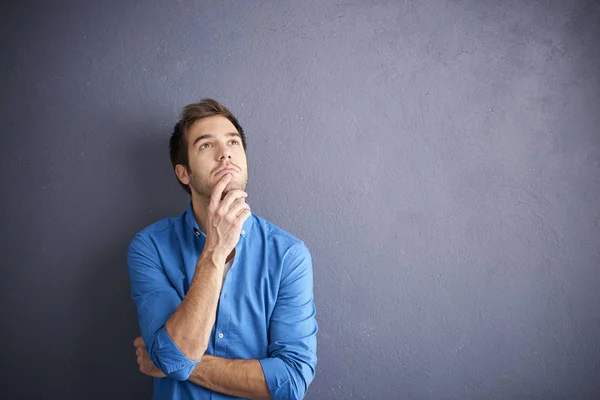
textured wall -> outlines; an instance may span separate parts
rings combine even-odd
[[[313,254],[320,334],[318,371],[308,399],[572,399],[600,398],[600,269],[600,3],[592,0],[454,1],[155,1],[2,2],[0,139],[2,198],[1,282],[2,320],[0,351],[3,398],[118,399],[150,398],[151,381],[138,372],[131,340],[139,333],[126,270],[125,250],[133,234],[154,220],[183,212],[189,198],[177,185],[168,161],[167,138],[182,106],[207,95],[221,100],[235,112],[249,134],[250,203],[254,211],[305,240]]]

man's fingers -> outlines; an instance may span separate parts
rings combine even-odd
[[[232,174],[225,174],[217,183],[213,189],[210,201],[210,205],[213,210],[217,208],[220,203],[223,191],[229,182],[232,178]]]
[[[238,215],[238,223],[240,227],[241,228],[246,220],[251,216],[251,212],[249,208],[243,208]]]
[[[244,200],[248,195],[247,193],[241,190],[231,190],[226,194],[225,198],[221,201],[220,207],[224,215],[237,203],[240,202],[245,203]]]
[[[136,347],[145,347],[145,344],[141,336],[139,337],[138,337],[134,340],[133,345]]]
[[[242,210],[250,210],[250,209],[249,205],[243,200],[239,200],[234,203],[233,204],[228,212],[228,215],[231,216],[232,220],[235,218],[240,216]]]

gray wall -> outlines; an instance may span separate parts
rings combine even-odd
[[[139,333],[126,270],[125,250],[133,234],[152,221],[184,211],[189,198],[176,184],[168,159],[166,140],[182,106],[207,95],[221,100],[236,113],[249,135],[250,203],[254,211],[305,240],[313,255],[319,324],[319,364],[308,399],[600,399],[600,139],[600,6],[598,1],[312,1],[153,1],[2,2],[1,69],[1,281],[2,319],[0,359],[3,398],[118,399],[150,398],[151,381],[138,372],[131,340]]]

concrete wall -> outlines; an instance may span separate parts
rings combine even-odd
[[[476,1],[472,0],[377,1],[147,1],[2,2],[0,139],[2,240],[0,249],[2,312],[1,354],[2,398],[95,399],[149,399],[152,381],[138,372],[131,340],[138,335],[136,312],[129,295],[125,250],[134,232],[157,219],[183,212],[188,196],[177,186],[168,158],[167,138],[182,106],[204,97],[216,97],[232,109],[248,132],[249,198],[253,211],[303,239],[313,253],[319,327],[319,368],[307,399],[600,399],[600,271],[600,2],[579,0]]]

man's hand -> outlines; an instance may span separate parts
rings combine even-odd
[[[251,214],[249,206],[245,201],[247,193],[241,190],[236,189],[228,191],[223,197],[223,191],[232,178],[231,174],[226,174],[218,181],[213,190],[208,208],[207,222],[205,227],[207,240],[205,250],[224,260],[232,252],[239,240],[239,237],[243,224]]]
[[[147,352],[145,344],[142,337],[137,337],[133,343],[136,348],[137,363],[139,367],[140,372],[152,377],[159,378],[163,378],[167,376],[158,368],[154,365],[149,356]]]

